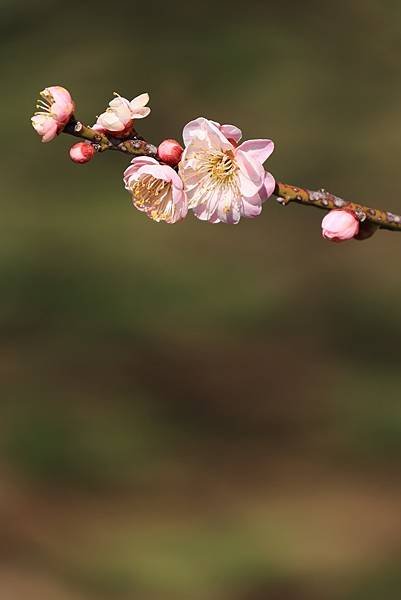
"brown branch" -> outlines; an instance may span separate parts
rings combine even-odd
[[[378,228],[394,231],[401,231],[401,216],[388,211],[368,207],[358,203],[344,200],[323,189],[313,191],[280,182],[276,182],[274,194],[281,205],[285,206],[292,202],[306,206],[312,206],[325,210],[341,209],[351,211],[361,223],[360,239],[368,237]],[[73,116],[62,132],[92,142],[97,152],[112,150],[135,156],[148,156],[158,159],[156,146],[141,138],[134,129],[128,138],[123,140],[97,131],[76,120]]]
[[[113,150],[118,151],[135,156],[148,156],[157,158],[157,147],[149,143],[138,135],[134,129],[127,140],[107,135],[101,132],[95,130],[85,125],[81,122],[72,117],[62,132],[92,142],[97,152],[102,152],[108,150]]]
[[[277,197],[277,201],[284,206],[292,202],[327,210],[340,209],[347,210],[354,213],[361,223],[371,223],[378,228],[395,231],[401,231],[401,216],[395,214],[391,212],[368,207],[358,203],[344,200],[330,193],[323,189],[316,191],[312,191],[283,183],[277,181],[274,193]]]

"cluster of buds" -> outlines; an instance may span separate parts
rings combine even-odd
[[[84,139],[70,147],[69,156],[73,162],[80,164],[90,162],[98,151],[113,149],[136,155],[122,176],[125,188],[131,194],[133,206],[156,222],[175,223],[184,219],[191,209],[198,219],[212,223],[238,223],[241,218],[255,218],[261,214],[263,203],[280,189],[274,178],[263,165],[275,149],[271,139],[254,139],[241,142],[243,132],[234,125],[224,124],[202,117],[191,121],[183,128],[183,145],[173,139],[167,139],[161,142],[157,148],[143,140],[135,130],[136,121],[150,115],[149,96],[147,92],[129,100],[115,93],[106,110],[98,116],[96,122],[89,128],[76,121],[74,114],[75,104],[67,90],[59,86],[51,86],[42,91],[37,107],[39,111],[32,117],[32,125],[45,143],[49,142],[63,131]],[[331,210],[322,220],[322,234],[325,239],[336,242],[369,237],[377,227],[361,227],[361,216],[346,208]]]

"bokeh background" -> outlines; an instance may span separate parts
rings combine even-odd
[[[398,597],[401,589],[401,460],[401,285],[400,274],[401,236],[383,231],[364,243],[330,244],[320,239],[321,212],[297,206],[283,208],[270,201],[259,219],[230,226],[202,224],[191,217],[175,227],[155,224],[133,209],[120,179],[128,160],[120,154],[104,154],[83,168],[70,162],[66,153],[73,140],[65,135],[43,146],[28,122],[40,89],[58,83],[71,90],[78,106],[77,117],[91,124],[116,90],[128,98],[149,90],[153,115],[141,123],[140,132],[156,144],[165,137],[179,137],[184,123],[200,115],[241,126],[246,137],[271,137],[277,145],[268,167],[278,179],[314,189],[323,186],[341,196],[401,212],[400,148],[401,114],[401,3],[397,0],[200,2],[70,2],[2,0],[0,26],[2,107],[0,257],[0,599],[9,600],[372,600]]]

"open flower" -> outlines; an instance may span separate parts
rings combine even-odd
[[[116,97],[109,103],[109,108],[97,118],[97,125],[104,130],[119,134],[128,132],[132,128],[133,120],[146,117],[150,112],[150,108],[145,105],[149,102],[149,95],[146,93],[140,95],[130,101],[122,97],[115,93]]]
[[[263,203],[274,191],[275,181],[272,175],[264,171],[263,164],[273,151],[274,145],[272,141],[267,139],[249,140],[238,146],[242,133],[238,128],[232,125],[222,125],[201,117],[185,125],[183,133],[185,148],[179,167],[179,173],[183,181],[188,200],[188,208],[192,208],[199,219],[213,222],[238,223],[241,217],[254,218],[261,213]]]
[[[183,189],[183,184],[181,179],[174,169],[167,165],[161,165],[154,159],[150,157],[137,157],[132,160],[130,166],[124,171],[124,180],[125,188],[131,193],[134,206],[155,221],[164,221],[171,224],[185,218],[187,211],[187,202],[186,195]]]
[[[42,138],[42,142],[48,142],[58,135],[66,125],[70,119],[75,109],[75,105],[69,92],[64,88],[60,86],[51,86],[41,91],[37,106],[40,110],[35,113],[31,120],[33,126],[37,132]]]
[[[355,237],[359,231],[359,221],[351,211],[333,209],[322,219],[322,234],[325,239],[336,242],[346,241]]]

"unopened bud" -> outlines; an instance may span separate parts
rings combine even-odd
[[[80,142],[75,144],[70,148],[69,155],[72,161],[76,163],[80,163],[80,164],[88,162],[92,159],[95,153],[95,147],[90,143],[84,142]]]
[[[177,165],[181,158],[183,151],[183,147],[179,143],[179,142],[173,139],[166,139],[159,145],[157,153],[160,160],[169,165],[173,167]]]
[[[331,210],[324,218],[322,222],[322,234],[324,238],[335,242],[339,242],[351,239],[357,235],[359,230],[359,222],[352,212],[344,210]]]

